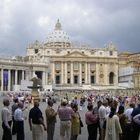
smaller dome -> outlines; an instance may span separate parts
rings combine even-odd
[[[61,30],[61,23],[60,23],[58,18],[56,25],[55,26],[55,30]]]

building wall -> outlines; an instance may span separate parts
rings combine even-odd
[[[125,86],[126,84],[128,88],[140,88],[140,78],[139,80],[140,76],[140,55],[139,51],[138,53],[127,53],[129,52],[125,53],[127,52],[123,53],[118,56],[119,64],[119,83],[122,84],[120,83],[125,83]]]
[[[109,73],[112,72],[114,73],[114,81],[113,85],[117,85],[118,81],[117,77],[118,75],[118,67],[117,52],[113,45],[111,43],[109,44],[104,48],[95,49],[83,46],[85,47],[83,48],[79,48],[71,46],[68,48],[57,48],[53,46],[52,45],[52,48],[42,47],[41,49],[39,43],[38,46],[33,44],[31,45],[27,48],[27,53],[30,60],[35,61],[39,60],[44,59],[43,61],[50,62],[49,66],[51,73],[50,72],[51,78],[49,79],[50,83],[62,85],[66,85],[68,84],[72,86],[74,83],[74,77],[76,76],[78,77],[78,81],[77,85],[87,84],[91,85],[91,75],[93,79],[93,75],[95,79],[95,80],[92,81],[94,85],[110,85],[109,82]],[[57,83],[56,82],[57,77],[59,79]],[[95,70],[92,70],[92,66],[93,68]],[[38,49],[37,53],[35,50],[37,50]],[[77,67],[76,69],[74,68]]]
[[[12,86],[20,84],[19,81],[24,79],[29,81],[33,76],[35,72],[41,80],[43,88],[47,87],[47,85],[59,86],[63,87],[64,86],[68,86],[72,87],[76,85],[77,86],[87,85],[102,86],[118,86],[118,53],[115,47],[112,43],[108,43],[104,48],[94,48],[88,45],[79,43],[80,44],[75,44],[69,41],[69,38],[66,33],[62,30],[60,22],[58,20],[55,26],[55,29],[52,34],[50,34],[44,42],[35,41],[28,46],[26,51],[27,53],[25,57],[20,56],[14,59],[10,58],[9,60],[4,59],[0,59],[0,63],[4,66],[9,66],[8,70],[9,74],[6,75],[12,75],[13,78],[9,78],[8,87],[3,88],[3,69],[1,66],[1,90],[12,90]],[[15,70],[14,74],[9,72],[11,68]],[[20,70],[20,77],[18,74],[18,70]],[[16,63],[16,68],[15,66]]]

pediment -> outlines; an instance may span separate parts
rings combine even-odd
[[[70,53],[69,52],[66,56],[65,54],[64,57],[74,57],[78,58],[79,56],[79,58],[83,57],[81,58],[90,57],[86,55],[85,54],[77,51],[75,51]]]

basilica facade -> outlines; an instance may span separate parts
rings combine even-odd
[[[43,89],[45,90],[51,85],[55,89],[64,89],[68,88],[70,89],[78,87],[84,88],[82,87],[87,86],[93,87],[104,86],[111,86],[113,87],[118,86],[118,53],[115,47],[112,43],[108,43],[107,45],[102,48],[95,48],[85,44],[71,42],[70,38],[65,31],[63,31],[61,24],[58,19],[53,32],[48,35],[46,40],[43,42],[36,41],[30,44],[27,48],[27,53],[25,57],[18,56],[11,58],[0,58],[0,87],[1,91],[8,91],[16,89],[17,86],[20,91],[23,85],[28,81],[36,74],[41,80]]]

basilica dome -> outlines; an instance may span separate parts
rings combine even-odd
[[[46,40],[46,43],[57,43],[55,42],[60,43],[58,42],[65,43],[70,43],[69,37],[66,32],[65,33],[62,29],[61,23],[60,23],[58,19],[57,22],[55,26],[55,28],[53,32],[49,34]]]

